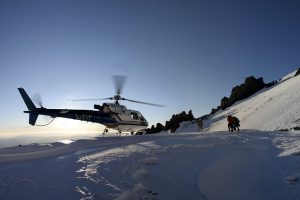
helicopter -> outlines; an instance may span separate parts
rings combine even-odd
[[[24,89],[21,86],[18,90],[22,97],[29,111],[23,111],[29,114],[29,124],[33,126],[37,125],[36,122],[39,115],[44,115],[49,116],[53,118],[51,122],[43,126],[49,125],[56,117],[65,118],[89,122],[103,124],[105,127],[103,134],[108,132],[109,129],[117,130],[120,135],[123,132],[129,132],[133,135],[135,133],[143,133],[148,126],[148,122],[139,111],[135,110],[129,109],[125,106],[120,104],[120,101],[126,101],[160,107],[165,107],[162,105],[156,104],[124,98],[121,95],[122,91],[126,78],[125,76],[113,76],[115,84],[115,90],[116,94],[112,97],[104,98],[82,99],[72,99],[72,101],[91,101],[108,100],[112,100],[115,102],[111,103],[107,102],[102,104],[103,105],[94,104],[94,110],[86,110],[64,109],[48,109],[42,106],[41,102],[38,103],[40,107],[36,107],[35,105]]]

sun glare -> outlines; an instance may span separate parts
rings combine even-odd
[[[104,129],[103,127],[99,125],[86,122],[78,121],[70,119],[66,119],[58,118],[59,119],[55,119],[55,124],[54,122],[53,127],[59,131],[64,132],[81,133],[85,133],[100,132]]]

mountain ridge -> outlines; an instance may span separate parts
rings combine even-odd
[[[255,77],[250,76],[245,79],[245,82],[240,85],[233,87],[229,98],[224,96],[221,100],[221,104],[216,108],[212,108],[211,112],[198,118],[187,118],[184,110],[181,114],[173,115],[170,120],[165,122],[165,127],[160,123],[157,124],[157,128],[153,126],[149,129],[147,129],[147,133],[156,133],[161,131],[180,132],[185,132],[188,130],[195,131],[195,122],[200,120],[203,125],[202,130],[207,131],[222,131],[227,130],[227,121],[226,119],[228,115],[234,115],[240,119],[242,129],[250,129],[267,131],[282,130],[299,130],[300,124],[300,75],[300,68],[279,79],[266,84],[264,82],[262,77],[256,79]],[[190,110],[188,114],[192,115],[192,110]],[[191,121],[191,123],[182,123],[186,121]]]
[[[297,70],[280,79],[276,84],[270,87],[266,87],[247,98],[236,102],[231,106],[223,110],[221,110],[205,119],[205,130],[210,131],[221,131],[227,128],[227,122],[226,117],[229,115],[233,115],[239,118],[241,122],[241,129],[251,129],[267,131],[282,130],[289,130],[294,129],[300,126],[300,76],[297,76]]]

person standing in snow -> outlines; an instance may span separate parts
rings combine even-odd
[[[234,126],[233,128],[234,122],[233,116],[229,115],[227,116],[228,126],[228,130],[232,132],[233,132]]]
[[[232,131],[237,129],[239,133],[239,129],[240,125],[239,122],[240,122],[238,118],[231,115],[228,115],[227,118],[228,123],[228,127],[229,131],[234,132]]]
[[[239,130],[240,125],[240,122],[238,118],[233,116],[233,122],[234,120],[233,124],[233,127],[235,131],[237,129],[239,133],[240,129]]]
[[[203,129],[203,121],[200,119],[196,120],[196,121],[198,125],[199,131],[202,131]]]

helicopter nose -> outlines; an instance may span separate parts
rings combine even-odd
[[[148,123],[149,122],[145,121],[143,122],[146,127],[148,127]]]

